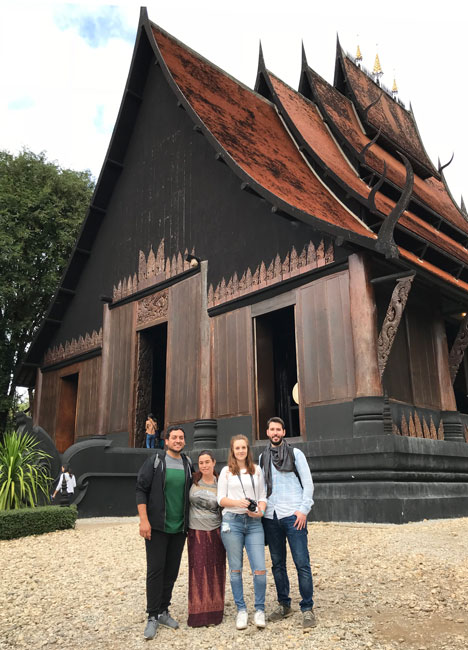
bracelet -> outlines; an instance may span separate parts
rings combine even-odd
[[[264,511],[260,509],[259,508],[259,512],[260,512],[263,517],[265,513],[265,511]]]

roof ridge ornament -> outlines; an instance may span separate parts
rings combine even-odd
[[[367,121],[368,117],[368,113],[370,109],[376,105],[379,102],[383,95],[384,91],[382,89],[377,99],[372,102],[363,110],[363,114],[366,121]]]
[[[445,168],[449,166],[453,160],[454,158],[454,151],[449,161],[446,164],[442,165],[441,166],[440,157],[438,159],[438,170],[439,174],[441,174]]]
[[[378,84],[380,85],[380,79],[383,74],[383,70],[382,70],[380,62],[378,53],[376,53],[376,54],[373,71],[374,81]]]
[[[355,64],[360,68],[363,59],[359,44],[357,45],[357,49],[355,57]]]
[[[381,135],[382,128],[381,126],[373,139],[368,142],[358,154],[358,158],[363,165],[365,162],[365,156],[368,150],[372,146],[376,143],[380,135]],[[384,175],[386,171],[386,169],[385,160],[384,163]]]
[[[398,89],[396,81],[396,78],[394,77],[392,89],[391,90],[393,99],[396,100],[397,100],[398,94]]]
[[[408,206],[411,198],[414,182],[414,172],[410,162],[402,152],[396,151],[404,163],[406,170],[406,178],[404,187],[400,198],[388,216],[384,220],[380,228],[375,246],[376,250],[384,254],[386,258],[399,258],[399,253],[398,248],[394,240],[393,233],[399,219]]]
[[[301,43],[302,63],[302,69],[304,69],[309,66],[308,65],[305,49],[304,42],[302,38]]]
[[[468,217],[468,214],[466,206],[464,200],[463,195],[461,195],[460,209],[465,216]]]

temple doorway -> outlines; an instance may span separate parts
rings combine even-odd
[[[294,306],[290,306],[254,318],[256,370],[257,429],[260,439],[266,439],[266,423],[271,416],[280,416],[284,421],[288,437],[300,436],[299,409],[292,396],[294,386],[297,382],[297,362],[295,328],[295,315]]]
[[[157,420],[159,431],[163,430],[165,426],[166,375],[167,339],[167,321],[150,328],[142,330],[138,333],[137,371],[136,400],[134,443],[135,447],[145,447],[145,424],[148,413],[152,413]]]
[[[55,435],[55,444],[59,453],[63,453],[67,448],[74,444],[75,435],[78,389],[79,373],[72,374],[60,377],[60,390],[59,405]]]

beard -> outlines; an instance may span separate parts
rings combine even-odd
[[[280,439],[275,441],[276,440],[270,439],[271,444],[274,446],[280,446],[282,443],[283,439],[281,437]]]

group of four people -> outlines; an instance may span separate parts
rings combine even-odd
[[[159,450],[143,463],[137,479],[137,505],[140,518],[140,535],[145,539],[147,566],[146,590],[148,619],[144,633],[145,638],[153,639],[160,624],[176,629],[180,625],[170,616],[169,609],[173,587],[178,575],[185,540],[188,533],[189,587],[188,625],[194,627],[221,623],[224,611],[225,559],[227,554],[233,598],[237,609],[236,628],[242,630],[248,626],[248,613],[244,598],[242,574],[244,547],[247,553],[253,576],[255,609],[254,624],[260,628],[265,627],[265,601],[266,585],[265,540],[269,547],[278,601],[278,606],[269,614],[268,621],[277,621],[292,614],[289,583],[286,565],[286,540],[289,544],[298,575],[303,628],[312,628],[316,623],[313,607],[313,583],[307,543],[307,516],[313,504],[313,484],[306,458],[300,450],[290,446],[284,439],[286,433],[283,421],[275,416],[268,421],[267,433],[269,444],[260,456],[259,465],[254,464],[247,436],[237,435],[231,439],[228,461],[218,477],[215,468],[216,461],[210,450],[200,452],[197,472],[193,473],[191,460],[182,452],[185,445],[185,431],[177,425],[168,428],[165,439],[165,451]]]

